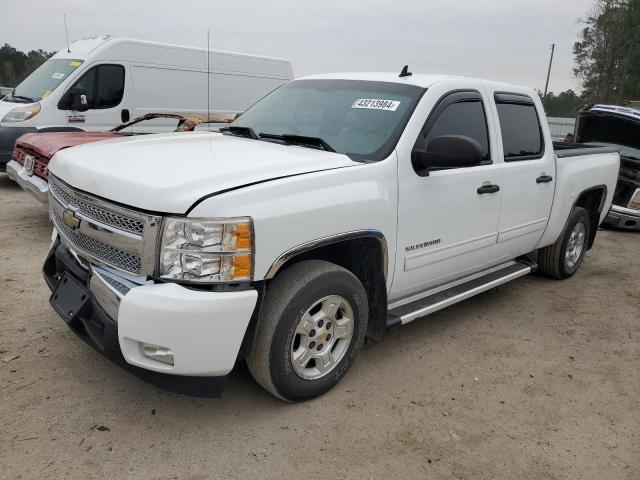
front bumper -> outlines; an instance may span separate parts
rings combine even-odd
[[[613,205],[604,221],[608,225],[622,229],[633,230],[640,230],[640,210],[636,210],[618,206],[617,205]]]
[[[44,203],[48,203],[48,183],[41,178],[34,175],[29,175],[23,167],[15,161],[11,159],[6,166],[6,171],[9,177],[18,184],[21,188],[30,193],[38,200]]]
[[[0,127],[0,172],[6,171],[6,164],[10,161],[16,140],[21,136],[27,133],[33,133],[37,131],[37,129],[33,127]]]
[[[156,284],[150,281],[140,285],[111,271],[90,265],[82,266],[77,257],[56,239],[45,262],[43,273],[48,286],[54,292],[62,278],[70,275],[85,287],[90,300],[70,320],[62,315],[54,293],[50,301],[53,307],[75,332],[89,344],[115,362],[143,379],[167,389],[193,395],[216,396],[220,394],[224,377],[232,370],[257,301],[257,291],[219,292],[192,290],[173,283]],[[169,365],[142,355],[141,342],[163,346],[173,351],[174,365]]]

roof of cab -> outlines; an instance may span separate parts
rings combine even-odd
[[[465,78],[448,75],[437,75],[415,74],[403,77],[399,77],[399,73],[383,72],[349,72],[345,73],[332,73],[313,75],[298,78],[295,80],[321,79],[334,80],[350,80],[373,81],[390,82],[394,83],[414,85],[420,87],[426,88],[439,81],[447,79]]]
[[[525,93],[535,96],[535,91],[529,87],[476,78],[452,75],[438,74],[418,74],[414,73],[409,76],[400,77],[398,72],[394,73],[390,72],[349,72],[347,73],[335,73],[312,75],[298,78],[295,80],[307,80],[312,79],[377,81],[413,85],[424,88],[428,88],[438,82],[449,80],[467,80],[480,81],[488,88],[495,91],[511,91],[515,93]]]

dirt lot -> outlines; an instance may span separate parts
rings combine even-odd
[[[168,393],[148,385],[109,363],[78,339],[52,311],[40,270],[51,237],[46,208],[0,174],[0,289],[0,478],[128,478],[161,479],[255,478],[600,479],[640,479],[640,235],[603,230],[578,275],[561,283],[534,274],[390,333],[384,342],[367,345],[341,385],[325,396],[303,404],[287,405],[269,396],[254,383],[244,367],[236,369],[221,400],[207,400]]]

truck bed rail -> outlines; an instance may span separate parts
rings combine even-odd
[[[579,143],[575,143],[553,142],[554,151],[557,157],[560,158],[578,156],[591,155],[609,153],[619,153],[619,147],[607,145],[599,145]]]

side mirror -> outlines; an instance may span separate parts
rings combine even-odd
[[[241,117],[241,115],[245,112],[238,112],[240,113],[236,113],[234,117],[234,121],[239,118]]]
[[[440,168],[457,168],[475,166],[480,165],[483,159],[483,155],[482,148],[478,141],[469,137],[460,135],[444,135],[432,139],[426,147],[426,149],[415,148],[412,152],[412,163],[415,170],[428,176],[429,169]]]
[[[67,92],[61,103],[64,108],[76,111],[81,112],[87,111],[89,108],[88,104],[86,91],[82,88],[74,87]]]

